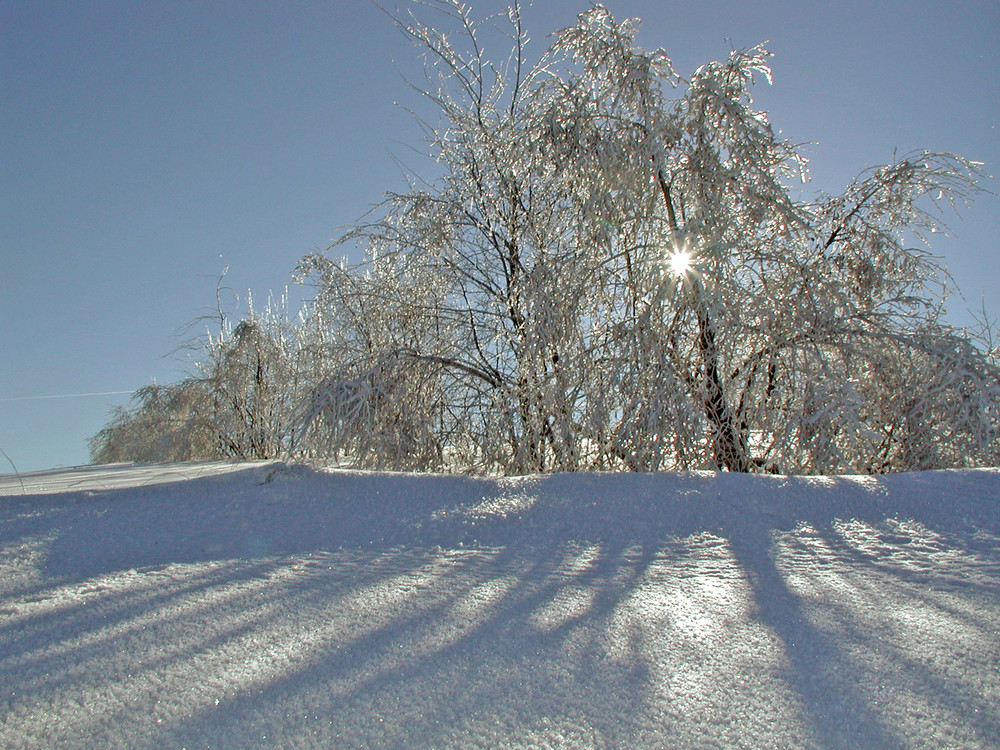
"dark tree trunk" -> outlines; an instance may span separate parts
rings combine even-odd
[[[699,348],[702,360],[705,393],[703,397],[705,414],[710,424],[713,460],[717,468],[723,468],[733,472],[750,472],[752,467],[742,438],[734,423],[731,410],[728,405],[718,366],[718,354],[715,339],[715,332],[707,311],[699,304],[698,310],[699,338]]]

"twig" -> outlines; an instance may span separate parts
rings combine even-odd
[[[19,481],[22,491],[22,493],[27,494],[27,492],[22,478],[16,466],[12,460],[4,450],[0,447],[0,453],[5,457],[12,467]]]

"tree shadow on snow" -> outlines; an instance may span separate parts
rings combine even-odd
[[[815,607],[792,586],[774,541],[807,525],[840,562],[861,570],[885,567],[882,559],[846,546],[834,528],[846,519],[874,527],[898,516],[914,520],[984,563],[977,593],[996,605],[999,525],[995,503],[983,502],[999,485],[985,472],[954,473],[945,480],[952,497],[934,497],[941,477],[920,474],[875,479],[668,475],[564,475],[498,480],[341,472],[327,474],[289,466],[277,472],[260,469],[149,487],[43,496],[0,504],[3,546],[46,538],[43,580],[10,589],[27,611],[54,586],[72,589],[78,598],[6,624],[0,618],[0,641],[12,646],[0,670],[25,678],[25,690],[37,698],[66,684],[64,664],[98,664],[122,642],[135,644],[136,656],[121,666],[161,676],[132,686],[149,701],[157,691],[149,685],[186,677],[205,686],[179,703],[164,725],[129,738],[134,747],[208,740],[224,746],[457,744],[474,736],[484,744],[563,742],[595,746],[695,745],[737,741],[740,712],[773,710],[774,722],[802,722],[802,732],[785,738],[791,744],[827,747],[906,747],[908,738],[872,700],[868,675],[845,639],[816,620]],[[714,567],[702,565],[707,543],[722,562],[718,574],[733,591],[747,591],[750,624],[778,643],[780,680],[791,697],[784,713],[739,687],[743,667],[725,667],[726,651],[742,644],[709,639],[738,636],[748,624],[711,622],[684,630],[682,618],[729,618],[730,603],[712,604]],[[948,715],[976,696],[945,683],[900,652],[888,656],[916,675],[913,684]],[[965,717],[970,736],[998,740],[1000,723],[985,701],[975,700],[979,713]],[[880,570],[887,581],[938,587],[931,573],[890,567]],[[772,741],[782,733],[756,715],[741,735],[751,744]],[[80,586],[106,579],[116,586],[88,604]],[[121,706],[112,713],[126,725],[136,717]],[[817,570],[829,561],[806,555],[806,564]],[[202,623],[204,634],[184,635],[190,623]],[[135,570],[133,588],[114,582]],[[683,713],[702,705],[708,718]],[[956,696],[951,704],[936,694],[946,689]],[[657,586],[673,598],[648,597]],[[704,677],[732,682],[705,686]]]

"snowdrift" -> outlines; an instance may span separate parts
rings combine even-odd
[[[314,470],[280,463],[89,467],[0,478],[0,744],[9,748],[675,747],[816,748],[1000,748],[1000,470],[934,472],[880,477],[799,478],[718,474],[642,475],[589,474],[490,479]]]

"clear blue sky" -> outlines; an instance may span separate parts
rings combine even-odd
[[[419,132],[397,102],[412,105],[416,98],[401,77],[419,75],[419,54],[369,0],[259,2],[0,0],[0,446],[22,471],[87,462],[86,439],[104,424],[109,407],[127,402],[127,395],[84,396],[176,380],[184,371],[184,356],[174,354],[183,326],[214,307],[217,277],[228,266],[227,286],[262,297],[285,286],[299,257],[321,247],[402,179],[393,155],[419,168]],[[758,88],[758,101],[787,136],[809,145],[815,188],[836,192],[856,173],[913,149],[950,150],[984,162],[988,171],[1000,174],[1000,4],[993,0],[853,2],[608,1],[615,17],[643,17],[642,45],[666,48],[681,75],[736,48],[770,40],[775,86]],[[952,225],[958,238],[937,244],[971,304],[1000,315],[1000,201],[993,179],[973,209]],[[587,2],[540,0],[524,11],[537,52],[552,31],[570,25]],[[955,320],[966,323],[965,302],[954,301]],[[500,3],[472,2],[485,13]],[[11,469],[0,456],[0,473]]]

